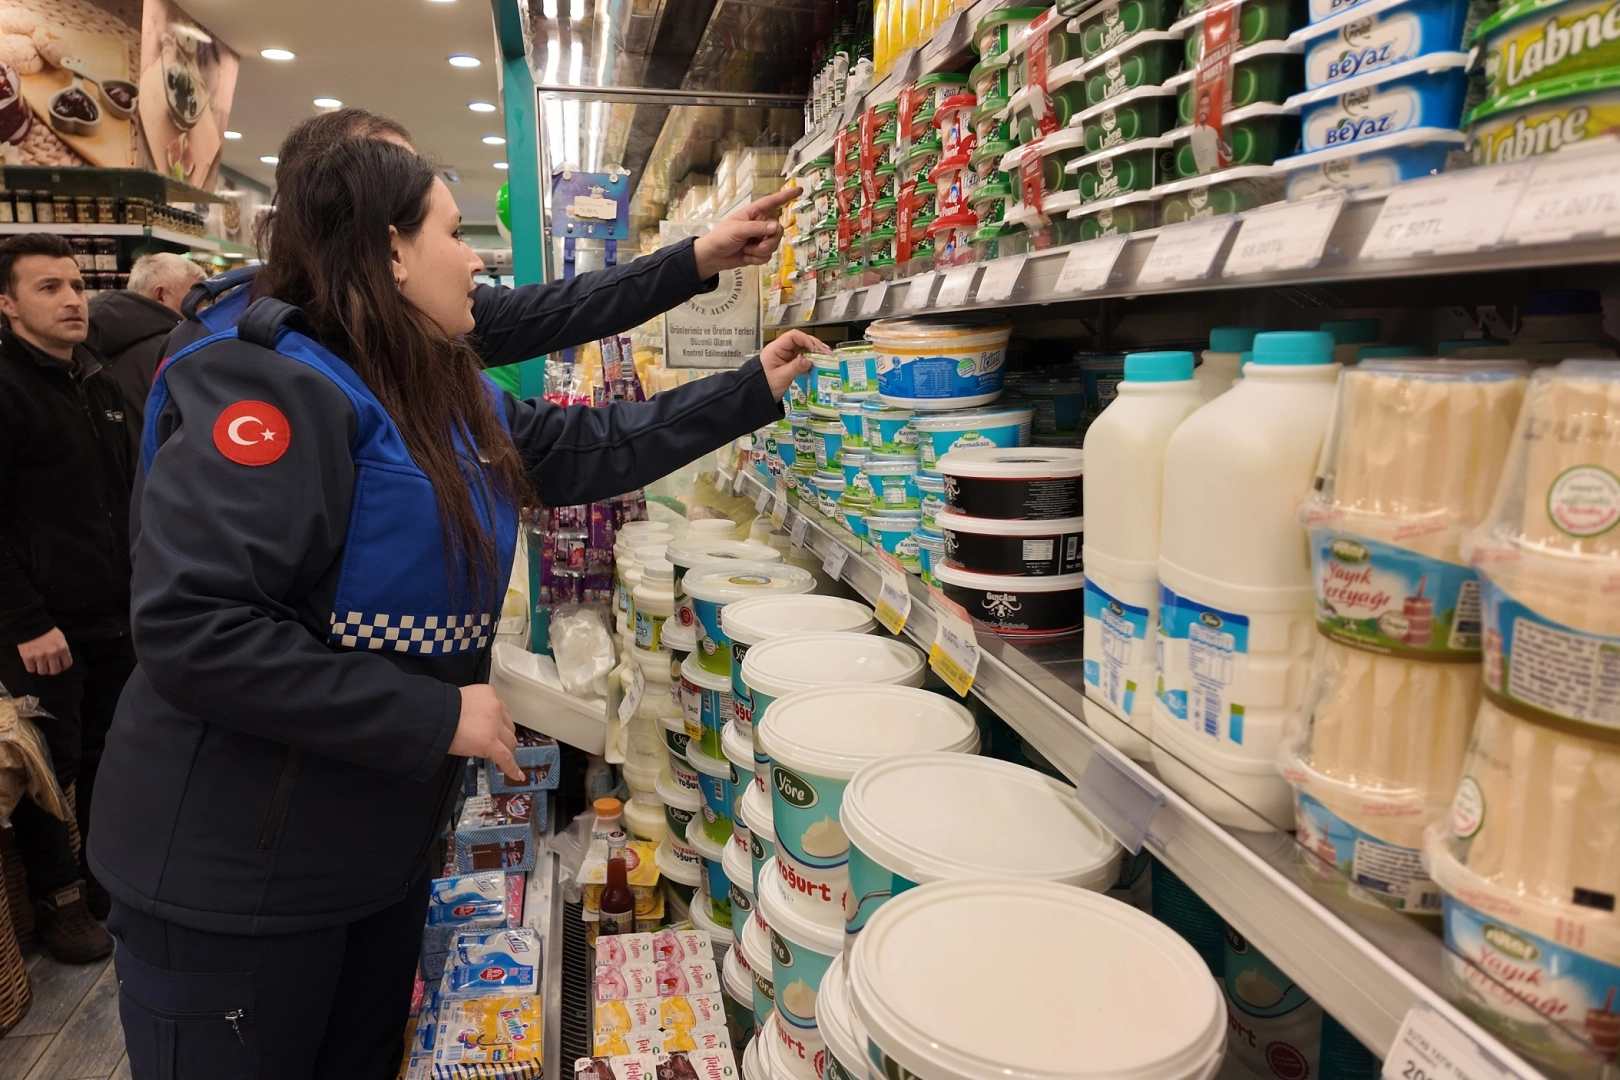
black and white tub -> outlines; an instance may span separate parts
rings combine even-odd
[[[948,598],[961,605],[975,622],[999,634],[1010,636],[1046,636],[1076,632],[1082,627],[1084,575],[1079,573],[1040,577],[1021,577],[981,574],[955,568],[947,564],[936,568],[934,575],[939,586]]]
[[[948,452],[939,459],[938,470],[945,478],[946,510],[974,518],[1052,520],[1082,517],[1083,451],[1060,447],[982,447]]]
[[[985,574],[1011,576],[1054,576],[1081,572],[1084,519],[1079,517],[1047,520],[1018,520],[979,518],[944,511],[937,518],[944,536],[945,563],[955,568]]]

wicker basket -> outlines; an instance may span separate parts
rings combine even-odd
[[[31,940],[34,933],[34,910],[28,896],[26,876],[17,843],[14,829],[8,825],[0,831],[0,876],[3,880],[6,906],[9,910],[8,922],[17,937],[24,942]]]
[[[30,983],[17,937],[8,910],[8,905],[0,906],[0,1036],[3,1036],[19,1023],[29,1010],[32,1000]],[[0,870],[9,885],[11,878],[10,868],[16,860],[14,856],[9,859],[0,851]],[[28,908],[26,902],[21,906]]]

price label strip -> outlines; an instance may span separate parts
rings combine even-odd
[[[795,548],[804,548],[806,543],[809,521],[806,515],[801,511],[794,520],[790,532],[790,541]]]
[[[788,510],[788,501],[785,495],[778,494],[775,499],[771,509],[771,518],[774,525],[779,529],[785,527]]]
[[[618,711],[618,716],[621,722],[628,725],[631,721],[640,704],[645,692],[645,677],[640,665],[632,665],[631,680],[631,685],[621,700]]]
[[[1579,238],[1605,238],[1620,234],[1620,187],[1615,182],[1620,169],[1620,157],[1611,146],[1596,152],[1566,152],[1535,159],[1531,176],[1505,228],[1502,240],[1525,244],[1557,243]]]
[[[863,297],[860,312],[864,316],[873,316],[881,312],[887,295],[888,282],[880,282],[872,286],[868,287]]]
[[[1276,203],[1244,214],[1235,242],[1222,270],[1222,276],[1229,277],[1271,271],[1313,268],[1320,262],[1346,197],[1342,192],[1290,203]]]
[[[754,503],[757,514],[765,514],[769,509],[772,497],[770,490],[767,488],[762,488],[756,497]]]
[[[952,268],[945,273],[939,286],[935,305],[940,308],[948,308],[959,307],[967,303],[967,299],[980,268],[977,264]]]
[[[777,303],[768,307],[765,314],[765,324],[769,326],[778,326],[782,324],[785,308],[785,304]]]
[[[912,601],[905,571],[894,557],[884,551],[880,556],[881,585],[875,608],[876,617],[891,633],[898,635],[902,632],[910,612]]]
[[[795,293],[795,302],[807,305],[804,315],[806,319],[813,317],[813,310],[818,298],[817,280],[814,276],[805,280]]]
[[[839,544],[835,542],[829,551],[822,565],[824,571],[834,581],[841,581],[843,569],[850,553]]]
[[[929,664],[932,670],[961,697],[966,697],[972,686],[981,655],[971,623],[962,608],[941,596],[936,601],[936,635],[929,654]]]
[[[1528,164],[1509,167],[1467,170],[1393,187],[1360,252],[1361,260],[1392,260],[1428,254],[1465,253],[1497,245],[1534,167]]]
[[[1511,1080],[1512,1074],[1472,1038],[1429,1005],[1418,1001],[1408,1010],[1382,1068],[1382,1080]]]
[[[1120,254],[1130,239],[1125,233],[1080,243],[1071,248],[1058,278],[1055,288],[1058,293],[1094,291],[1107,287]]]
[[[990,303],[1004,301],[1010,298],[1027,261],[1026,254],[1009,258],[993,260],[986,265],[977,290],[976,301],[982,303]]]
[[[830,316],[835,319],[840,319],[846,317],[858,290],[846,290],[837,294],[833,301]]]
[[[1222,247],[1237,217],[1229,214],[1163,228],[1155,239],[1138,278],[1139,284],[1159,284],[1203,279],[1209,276]]]
[[[911,279],[902,307],[906,310],[923,310],[928,307],[938,278],[937,274],[930,272]]]

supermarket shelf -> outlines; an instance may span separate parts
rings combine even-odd
[[[0,236],[33,233],[51,233],[67,236],[111,237],[115,236],[148,237],[185,247],[195,251],[215,252],[220,250],[219,243],[208,238],[195,236],[163,228],[129,224],[31,223],[0,223]]]
[[[1131,760],[1105,742],[1080,720],[1082,696],[1078,637],[1037,644],[1015,644],[983,632],[978,635],[982,657],[972,691],[1083,791],[1081,801],[1093,806],[1103,785],[1134,787],[1144,796],[1135,809],[1157,797],[1163,801],[1146,828],[1143,844],[1375,1053],[1388,1058],[1407,1011],[1424,1005],[1464,1032],[1506,1078],[1540,1080],[1544,1075],[1452,1006],[1440,993],[1442,945],[1435,935],[1399,913],[1359,902],[1314,883],[1303,871],[1322,868],[1284,832],[1252,833],[1220,827],[1163,783],[1151,769]],[[788,510],[790,524],[804,516],[806,546],[822,559],[836,546],[849,552],[841,578],[874,604],[882,579],[871,547],[816,513],[801,515],[796,508]],[[937,625],[926,586],[911,578],[912,609],[903,632],[926,651],[933,641]],[[746,468],[735,482],[738,492],[754,500],[766,488],[757,475]],[[1603,1069],[1594,1061],[1591,1076],[1599,1077]]]
[[[546,912],[544,919],[533,923],[543,930],[541,999],[543,1009],[542,1051],[543,1073],[547,1080],[559,1080],[572,1074],[572,1061],[563,1062],[562,1032],[564,937],[564,893],[559,877],[560,859],[548,845],[540,855],[535,873],[541,875],[540,887],[529,894],[535,901],[543,901]],[[551,803],[548,819],[551,834],[555,835],[557,808],[554,793],[547,793]]]

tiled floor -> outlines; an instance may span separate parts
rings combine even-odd
[[[129,1068],[118,1018],[117,987],[111,960],[78,966],[61,965],[36,950],[26,956],[33,989],[33,1003],[28,1013],[0,1042],[0,1076],[8,1080],[129,1080]]]

